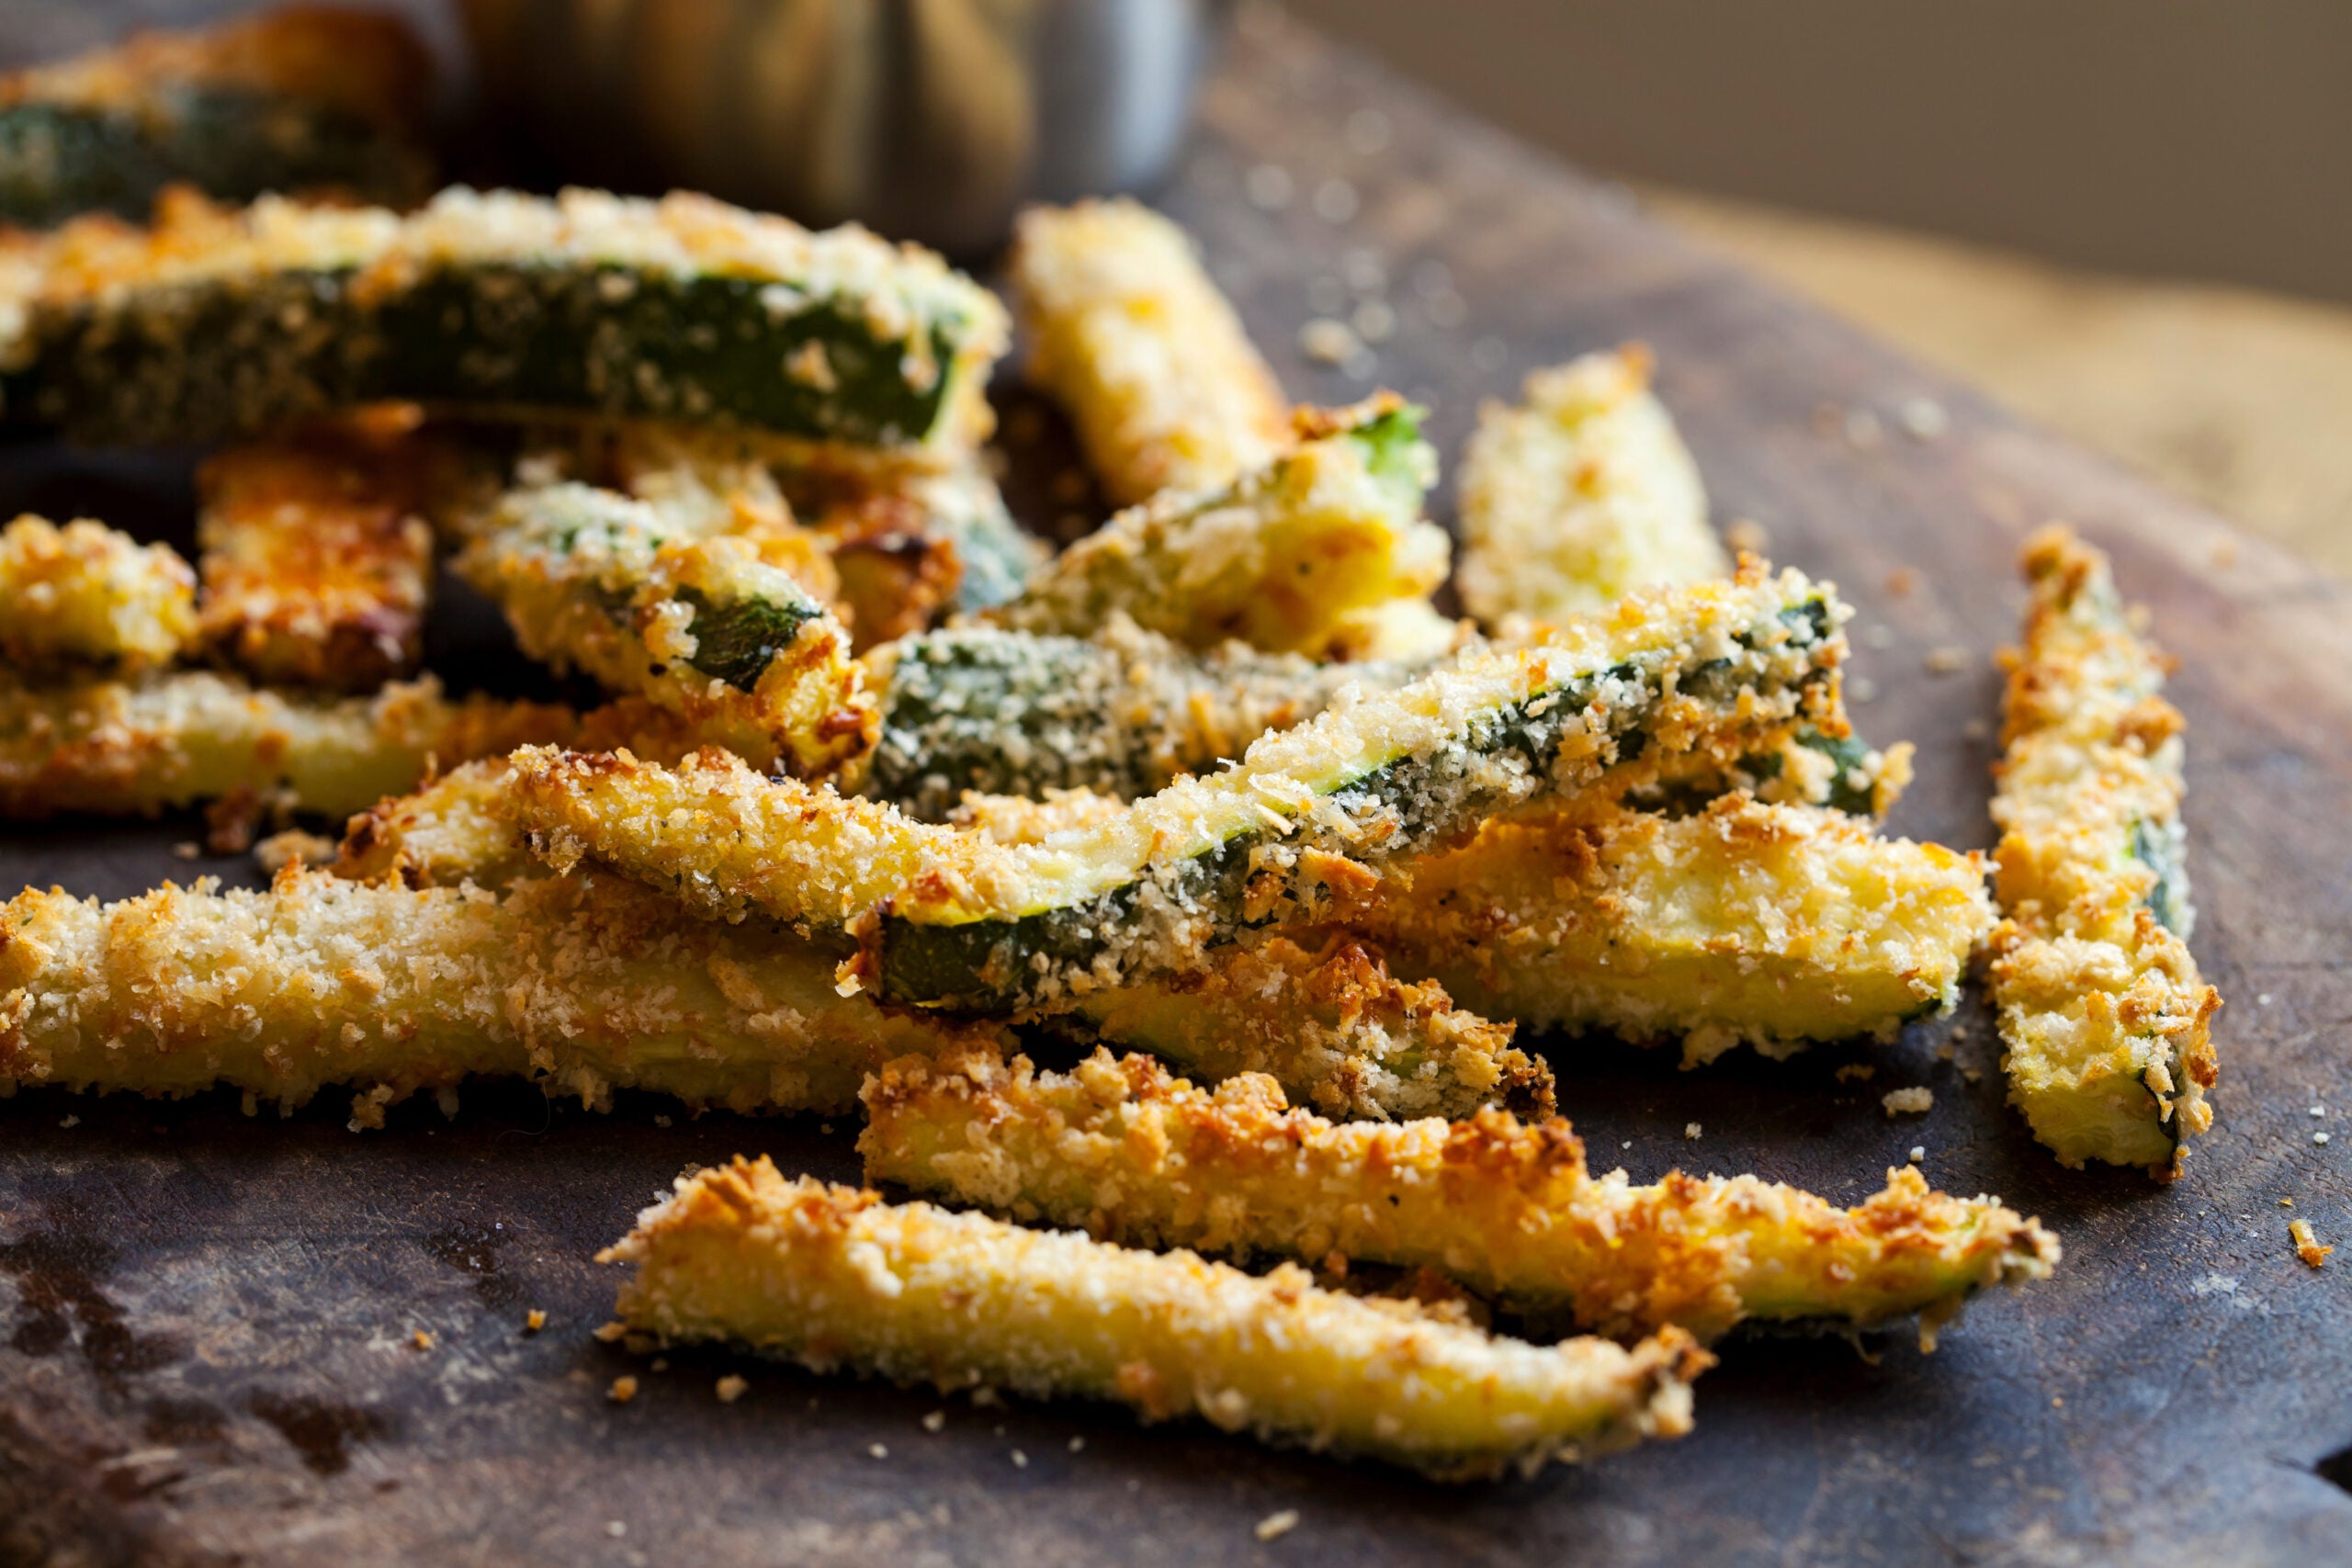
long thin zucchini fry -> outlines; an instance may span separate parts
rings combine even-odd
[[[0,345],[0,397],[9,416],[59,426],[81,439],[171,445],[248,432],[357,403],[397,400],[495,417],[588,415],[674,421],[933,457],[960,455],[986,432],[982,382],[1005,337],[1004,315],[991,296],[929,253],[892,246],[854,227],[813,235],[793,224],[683,193],[652,202],[575,190],[553,199],[453,188],[407,219],[380,209],[335,209],[266,198],[233,213],[191,200],[165,203],[153,232],[87,219],[54,235],[33,288],[11,304]]]
[[[865,750],[877,719],[844,630],[788,571],[763,561],[756,536],[695,536],[678,528],[652,505],[588,486],[570,483],[511,491],[457,562],[459,571],[503,607],[525,651],[560,667],[583,670],[616,691],[637,694],[675,714],[697,731],[763,765],[781,756],[800,775],[821,775]]]
[[[198,32],[141,32],[110,48],[0,78],[0,222],[41,227],[92,210],[143,220],[158,191],[184,182],[221,199],[246,200],[268,191],[324,191],[400,206],[421,197],[430,186],[430,164],[413,141],[431,71],[430,57],[409,27],[395,17],[337,7],[298,5]]]
[[[2211,1124],[2205,1095],[2219,1075],[2209,1026],[2221,998],[2202,979],[2187,942],[2194,914],[2186,874],[2180,713],[2159,695],[2165,666],[2120,601],[2105,556],[2060,527],[2029,539],[2022,563],[2033,592],[2022,652],[2011,666],[1993,815],[2004,832],[1996,852],[1996,892],[2007,918],[1994,939],[1991,981],[2005,1043],[2010,1094],[2037,1136],[2071,1168],[2091,1159],[2145,1167],[2163,1179],[2178,1174],[2188,1139]]]
[[[577,720],[569,708],[472,696],[451,702],[430,676],[365,697],[315,698],[284,695],[206,671],[181,671],[127,682],[95,680],[37,688],[0,681],[0,818],[25,818],[76,812],[141,814],[243,794],[262,804],[341,818],[411,788],[435,765],[451,766],[528,743],[570,739]]]
[[[1318,662],[1295,654],[1262,654],[1236,643],[1203,655],[1136,627],[1122,615],[1090,639],[975,627],[934,631],[878,650],[867,663],[884,691],[881,735],[868,766],[864,792],[928,821],[944,818],[967,792],[1033,795],[1075,787],[1133,800],[1240,755],[1258,736],[1311,719],[1350,684],[1370,691],[1395,690],[1429,672],[1433,661]]]
[[[1552,1075],[1543,1063],[1511,1045],[1514,1029],[1456,1008],[1440,986],[1397,981],[1375,952],[1352,936],[1325,937],[1309,944],[1275,935],[1253,944],[1215,947],[1195,970],[1087,992],[1046,1012],[1043,1019],[1120,1045],[1143,1048],[1207,1081],[1256,1071],[1334,1116],[1381,1121],[1417,1116],[1461,1116],[1489,1105],[1547,1113],[1555,1104]]]
[[[1102,489],[1116,505],[1136,505],[1162,491],[1216,488],[1268,463],[1290,443],[1289,419],[1281,389],[1228,302],[1203,269],[1185,234],[1170,220],[1127,199],[1030,209],[1018,222],[1009,268],[1016,310],[1032,347],[1026,372],[1068,411]]]
[[[293,1107],[331,1083],[355,1086],[356,1119],[379,1125],[383,1106],[418,1089],[448,1088],[474,1075],[527,1076],[601,1109],[615,1088],[642,1088],[736,1110],[849,1110],[862,1078],[891,1055],[995,1038],[989,1030],[891,1013],[833,989],[839,951],[770,927],[730,928],[684,915],[659,895],[613,877],[587,875],[516,882],[502,892],[376,886],[290,868],[266,893],[168,886],[115,905],[29,890],[0,909],[0,1093],[26,1085],[177,1097],[220,1083]]]
[[[1178,783],[1097,829],[1017,849],[911,821],[888,807],[773,785],[740,768],[705,767],[687,773],[541,752],[517,756],[522,819],[559,867],[588,854],[730,918],[755,908],[775,919],[837,920],[873,909],[858,978],[894,1001],[1006,1011],[1049,1005],[1093,988],[1197,968],[1202,953],[1260,928],[1316,923],[1342,888],[1372,881],[1371,865],[1442,848],[1468,835],[1483,818],[1566,794],[1618,794],[1681,757],[1728,761],[1768,746],[1834,706],[1842,608],[1797,573],[1770,579],[1758,565],[1741,578],[1634,599],[1536,648],[1476,656],[1396,693],[1367,697],[1255,742],[1235,771]]]
[[[1232,1077],[1213,1093],[1172,1076],[1148,1057],[1099,1052],[1068,1076],[985,1053],[892,1063],[865,1087],[866,1178],[1028,1221],[1076,1227],[1125,1245],[1376,1262],[1433,1269],[1521,1309],[1572,1312],[1579,1325],[1617,1336],[1675,1325],[1709,1339],[1744,1319],[1831,1322],[1862,1327],[1917,1314],[1930,1333],[1978,1289],[2044,1277],[2060,1256],[2055,1236],[1989,1199],[1964,1201],[1932,1192],[1914,1168],[1890,1170],[1887,1188],[1849,1211],[1780,1183],[1671,1174],[1656,1185],[1633,1186],[1622,1171],[1592,1176],[1582,1143],[1558,1117],[1532,1124],[1498,1111],[1470,1120],[1336,1123],[1287,1105],[1280,1088],[1261,1075]]]
[[[141,546],[118,531],[85,518],[60,526],[28,513],[0,529],[0,657],[15,673],[79,669],[134,674],[173,663],[193,645],[197,632],[196,574],[168,545]]]
[[[1444,581],[1451,549],[1443,531],[1419,518],[1423,491],[1435,479],[1435,457],[1419,433],[1419,412],[1387,397],[1350,410],[1301,413],[1301,446],[1216,491],[1171,492],[1122,513],[1041,569],[1018,598],[989,613],[990,622],[1014,630],[1084,636],[1123,611],[1138,626],[1199,649],[1234,638],[1265,650],[1338,658],[1360,651],[1369,637],[1362,616],[1395,602],[1421,599]]]
[[[826,1372],[840,1368],[951,1390],[1000,1384],[1027,1395],[1115,1400],[1152,1421],[1197,1413],[1226,1431],[1251,1431],[1262,1439],[1386,1460],[1453,1480],[1497,1475],[1689,1429],[1691,1379],[1712,1360],[1686,1335],[1669,1329],[1630,1350],[1597,1337],[1543,1347],[1491,1337],[1411,1302],[1370,1300],[1321,1291],[1295,1265],[1260,1278],[1191,1255],[1132,1251],[1067,1233],[1045,1233],[779,1173],[768,1159],[737,1161],[688,1177],[600,1259],[638,1265],[616,1308],[628,1325],[672,1342],[728,1340]]]
[[[365,692],[415,670],[433,573],[434,535],[421,515],[405,451],[398,445],[380,450],[323,435],[247,445],[220,452],[198,470],[200,571],[206,592],[201,622],[205,639],[221,657],[264,682]]]
[[[1634,590],[1725,575],[1731,565],[1707,522],[1707,502],[1695,464],[1664,408],[1649,391],[1650,355],[1636,344],[1529,376],[1522,407],[1487,403],[1463,457],[1460,506],[1463,554],[1458,581],[1464,606],[1490,626],[1514,614],[1547,622],[1604,607]]]
[[[1776,1058],[1815,1040],[1894,1036],[1904,1021],[1948,1009],[1956,1001],[1970,953],[1994,925],[1981,856],[1875,835],[1867,821],[1824,808],[1764,804],[1730,795],[1695,815],[1679,818],[1612,807],[1572,807],[1547,818],[1490,823],[1464,847],[1410,863],[1385,885],[1369,886],[1339,917],[1382,946],[1399,973],[1431,976],[1464,1007],[1532,1029],[1602,1027],[1636,1037],[1679,1038],[1686,1064],[1705,1063],[1744,1042]]]

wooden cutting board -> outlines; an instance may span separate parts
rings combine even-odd
[[[288,1120],[242,1117],[233,1095],[168,1105],[28,1093],[0,1107],[0,1562],[748,1563],[2303,1562],[2352,1558],[2352,1501],[2313,1469],[2352,1439],[2352,1270],[2292,1258],[2283,1199],[2325,1239],[2352,1243],[2351,1135],[2315,1145],[2352,1107],[2352,599],[2342,585],[1994,408],[1648,224],[1624,200],[1278,19],[1253,16],[1211,85],[1199,142],[1164,201],[1196,234],[1297,397],[1343,401],[1370,385],[1296,355],[1300,326],[1361,287],[1395,310],[1377,378],[1432,404],[1440,449],[1454,454],[1480,400],[1579,348],[1646,338],[1724,519],[1753,519],[1777,558],[1837,579],[1858,607],[1856,716],[1875,740],[1915,739],[1920,773],[1892,828],[1983,847],[1997,647],[2014,635],[2014,548],[2032,525],[2065,516],[2107,547],[2181,662],[2200,962],[2225,994],[2217,1126],[2169,1189],[2124,1170],[2062,1171],[2005,1109],[1992,1034],[1979,1005],[1883,1050],[1828,1048],[1780,1066],[1736,1055],[1702,1073],[1605,1041],[1548,1042],[1565,1107],[1596,1151],[1645,1180],[1672,1167],[1788,1179],[1850,1201],[1917,1145],[1938,1185],[1998,1193],[2061,1231],[2067,1260],[2047,1285],[1980,1301],[1930,1357],[1906,1341],[1738,1341],[1702,1385],[1692,1437],[1528,1482],[1455,1490],[1074,1405],[992,1408],[696,1354],[647,1366],[594,1340],[617,1280],[588,1260],[682,1169],[742,1150],[842,1179],[856,1172],[849,1125],[680,1115],[650,1098],[592,1117],[512,1085],[469,1089],[455,1122],[413,1103],[381,1134],[352,1134],[334,1096]],[[244,863],[175,859],[185,823],[47,826],[0,836],[0,878],[113,897],[201,871],[251,882]],[[102,466],[24,446],[0,452],[0,502],[185,528],[184,472],[166,461]],[[1935,1089],[1931,1113],[1890,1122],[1878,1097],[1910,1083]],[[1299,1526],[1269,1544],[1251,1527],[1285,1509]],[[721,1405],[713,1380],[744,1371],[751,1393]],[[604,1396],[623,1371],[645,1385],[626,1407]],[[1930,674],[1929,652],[1964,649],[1959,673]],[[1832,1069],[1867,1057],[1878,1077],[1842,1084]]]

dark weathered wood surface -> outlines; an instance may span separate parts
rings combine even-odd
[[[650,1099],[591,1118],[514,1085],[469,1090],[455,1122],[412,1104],[380,1134],[348,1134],[340,1103],[248,1121],[227,1096],[167,1106],[28,1093],[0,1108],[0,1562],[710,1563],[2321,1562],[2352,1559],[2352,1503],[2312,1467],[2352,1438],[2352,1317],[2344,1267],[2308,1271],[2289,1254],[2284,1198],[2327,1239],[2352,1242],[2342,1142],[2313,1145],[2352,1102],[2341,1040],[2352,1016],[2352,604],[2342,586],[2042,434],[1647,225],[1619,198],[1276,21],[1250,25],[1208,93],[1203,137],[1166,203],[1194,229],[1297,396],[1336,400],[1365,388],[1293,352],[1318,280],[1377,259],[1402,321],[1380,378],[1432,402],[1442,450],[1528,367],[1634,334],[1648,339],[1724,517],[1756,519],[1778,557],[1836,578],[1892,644],[1857,643],[1871,735],[1919,742],[1919,774],[1895,829],[1983,846],[1996,648],[2014,633],[2013,547],[2030,525],[2065,515],[2106,546],[2183,662],[2200,961],[2226,995],[2217,1124],[2177,1186],[2054,1167],[2007,1111],[1982,1010],[1913,1032],[1862,1087],[1833,1082],[1839,1049],[1776,1067],[1736,1057],[1697,1075],[1615,1044],[1555,1042],[1563,1102],[1597,1149],[1645,1179],[1671,1167],[1756,1172],[1857,1196],[1917,1144],[1939,1185],[1999,1192],[2063,1232],[2068,1260],[2048,1286],[1980,1302],[1931,1358],[1897,1340],[1866,1361],[1842,1342],[1736,1343],[1703,1385],[1692,1438],[1524,1483],[1452,1490],[1079,1407],[950,1408],[943,1433],[920,1426],[934,1397],[747,1365],[751,1395],[723,1407],[710,1392],[724,1359],[677,1356],[659,1373],[592,1339],[616,1280],[587,1259],[680,1169],[743,1149],[841,1179],[854,1175],[849,1130],[800,1122],[677,1119]],[[198,871],[251,879],[245,865],[173,859],[187,825],[20,830],[0,839],[0,876],[114,897]],[[7,453],[0,504],[103,510],[162,525],[186,500],[168,464],[84,491],[53,456]],[[1888,1122],[1877,1096],[1908,1082],[1936,1089],[1930,1115]],[[1272,212],[1245,198],[1249,170],[1286,170],[1295,198]],[[1951,414],[1941,440],[1904,434],[1897,411],[1927,396]],[[1437,262],[1468,307],[1459,326],[1430,324]],[[1314,215],[1325,181],[1346,181],[1357,210],[1339,223]],[[1973,655],[1964,673],[1931,677],[1922,656],[1948,645]],[[1290,1507],[1299,1529],[1262,1546],[1250,1526]],[[1875,412],[1879,441],[1851,440],[1845,411]],[[603,1396],[623,1371],[645,1381],[626,1408]]]

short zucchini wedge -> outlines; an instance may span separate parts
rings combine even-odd
[[[2144,1167],[2162,1179],[2179,1174],[2188,1138],[2211,1125],[2206,1094],[2219,1076],[2210,1027],[2221,998],[2202,978],[2187,942],[2193,916],[2183,855],[2183,717],[2161,694],[2165,659],[2133,626],[2102,554],[2061,527],[2030,537],[2021,558],[2031,592],[2023,649],[2011,662],[1993,814],[2004,832],[1996,852],[1997,897],[2007,918],[1993,940],[1990,980],[2005,1043],[2009,1095],[2039,1138],[2069,1168],[2092,1160]]]
[[[2061,1255],[2053,1235],[1990,1199],[1961,1200],[1930,1191],[1916,1168],[1891,1169],[1886,1188],[1851,1210],[1752,1176],[1699,1179],[1676,1172],[1649,1186],[1589,1171],[1583,1144],[1559,1117],[1531,1123],[1497,1111],[1469,1120],[1338,1123],[1288,1106],[1279,1088],[1261,1075],[1236,1077],[1211,1092],[1173,1076],[1148,1057],[1099,1052],[1065,1075],[986,1052],[893,1062],[865,1087],[867,1124],[859,1140],[867,1179],[1024,1221],[1077,1228],[1125,1245],[1367,1262],[1429,1268],[1524,1312],[1570,1314],[1583,1327],[1622,1337],[1676,1325],[1707,1340],[1747,1320],[1865,1328],[1917,1314],[1929,1336],[1979,1288],[2046,1277]]]
[[[28,513],[0,529],[0,658],[13,672],[36,676],[101,672],[132,675],[169,666],[194,649],[198,639],[197,575],[178,554],[164,544],[143,546],[103,524],[83,518],[60,525]]]
[[[423,623],[432,588],[435,540],[410,478],[411,455],[397,442],[382,445],[324,433],[232,447],[211,457],[198,471],[198,570],[204,587],[202,637],[220,659],[265,683],[362,693],[413,672],[419,662]]]
[[[1191,1254],[1134,1251],[1073,1234],[1043,1232],[780,1173],[769,1159],[736,1161],[678,1179],[673,1197],[642,1213],[633,1232],[598,1258],[637,1265],[615,1309],[624,1325],[670,1345],[724,1340],[824,1372],[842,1369],[951,1391],[997,1386],[1035,1397],[1072,1396],[1117,1401],[1151,1421],[1193,1415],[1271,1442],[1388,1461],[1452,1480],[1495,1476],[1689,1429],[1691,1379],[1713,1359],[1679,1331],[1668,1330],[1630,1349],[1595,1337],[1544,1347],[1496,1337],[1416,1302],[1365,1299],[1321,1290],[1295,1265],[1259,1278]]]
[[[1465,609],[1491,627],[1515,616],[1547,622],[1603,608],[1633,590],[1725,575],[1731,562],[1708,524],[1708,503],[1695,463],[1665,409],[1649,389],[1652,358],[1641,344],[1632,344],[1531,374],[1521,406],[1487,403],[1464,454],[1460,479],[1463,551],[1458,581]]]
[[[1957,1001],[1971,954],[1996,924],[1981,855],[1877,836],[1868,820],[1822,807],[1767,805],[1736,793],[1679,818],[1600,803],[1576,804],[1541,818],[1488,823],[1464,846],[1406,864],[1334,916],[1380,946],[1400,973],[1431,977],[1467,1008],[1535,1030],[1610,1030],[1633,1038],[1679,1040],[1687,1066],[1708,1062],[1744,1042],[1769,1057],[1784,1057],[1812,1041],[1894,1037],[1905,1021],[1948,1010]]]
[[[1050,790],[1082,789],[1126,800],[1150,795],[1187,774],[1206,773],[1223,761],[1238,759],[1261,734],[1293,727],[1321,713],[1343,689],[1395,690],[1430,671],[1435,660],[1325,663],[1293,654],[1262,654],[1235,643],[1207,653],[1193,652],[1118,615],[1091,637],[1080,638],[976,627],[948,628],[906,638],[876,651],[867,663],[883,690],[881,731],[862,789],[924,820],[943,820],[967,793],[1041,796]]]
[[[141,220],[166,185],[187,184],[217,199],[247,201],[266,192],[336,192],[346,197],[401,206],[422,198],[430,188],[431,166],[416,138],[431,73],[431,58],[410,27],[393,16],[306,5],[193,32],[140,32],[107,49],[0,77],[0,223],[39,229],[92,211]]]
[[[1742,578],[1629,601],[1537,648],[1473,656],[1396,692],[1363,698],[1253,744],[1236,770],[1177,783],[1096,828],[1016,848],[914,822],[887,806],[769,786],[745,770],[699,766],[691,773],[543,753],[518,759],[518,794],[526,824],[560,858],[593,857],[667,887],[713,913],[796,920],[870,917],[857,979],[892,1001],[1012,1013],[1198,965],[1201,953],[1255,930],[1317,924],[1340,887],[1370,882],[1374,864],[1446,848],[1488,817],[1582,791],[1619,794],[1678,759],[1745,756],[1835,708],[1843,612],[1831,594],[1793,573],[1772,579],[1758,565]]]
[[[570,708],[477,696],[448,700],[432,677],[391,684],[372,696],[334,698],[282,694],[208,671],[187,671],[120,681],[89,679],[40,687],[0,682],[0,818],[23,819],[71,813],[146,815],[210,800],[243,797],[254,804],[342,818],[414,787],[429,772],[531,743],[571,739],[578,719]]]
[[[1395,602],[1422,600],[1446,579],[1451,549],[1444,532],[1419,517],[1423,495],[1436,475],[1435,455],[1419,434],[1419,412],[1390,396],[1341,411],[1303,412],[1297,447],[1216,491],[1170,492],[1120,513],[1039,570],[1017,598],[988,614],[989,622],[1008,629],[1081,637],[1097,631],[1115,612],[1186,647],[1206,649],[1235,638],[1265,651],[1344,658],[1362,651],[1373,635],[1365,618]]]
[[[613,876],[523,879],[497,892],[372,886],[289,868],[266,892],[169,886],[113,904],[30,890],[0,908],[0,1094],[35,1086],[176,1098],[220,1084],[291,1109],[330,1084],[356,1089],[355,1120],[380,1126],[384,1106],[420,1089],[452,1089],[470,1076],[524,1077],[602,1109],[615,1088],[639,1088],[737,1111],[849,1111],[863,1077],[899,1053],[965,1048],[995,1039],[989,1030],[887,1011],[832,987],[840,952],[770,928],[730,928],[686,916],[657,894]]]
[[[525,652],[561,668],[583,671],[616,692],[635,694],[672,712],[711,739],[763,766],[780,761],[800,776],[820,776],[865,752],[877,719],[843,627],[786,570],[763,561],[757,538],[734,536],[699,536],[676,527],[653,505],[588,485],[561,483],[509,491],[456,563],[461,574],[503,607]]]
[[[166,203],[153,231],[87,220],[59,231],[0,334],[0,405],[13,421],[31,420],[96,443],[184,444],[237,434],[364,402],[413,401],[440,412],[501,418],[582,416],[678,422],[933,458],[967,452],[988,424],[981,382],[1004,344],[1005,319],[991,296],[931,254],[889,245],[857,228],[818,233],[687,194],[653,202],[574,189],[554,198],[451,188],[414,215],[311,207],[269,197],[229,212],[194,199]]]
[[[1136,505],[1161,492],[1213,490],[1272,461],[1293,440],[1288,412],[1278,382],[1179,227],[1148,209],[1124,198],[1030,209],[1018,221],[1008,269],[1017,315],[1031,346],[1026,373],[1069,413],[1096,479],[1114,505]]]

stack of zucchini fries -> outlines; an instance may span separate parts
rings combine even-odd
[[[1830,585],[1724,552],[1695,468],[1634,347],[1535,375],[1522,405],[1487,407],[1464,464],[1461,561],[1422,509],[1438,461],[1403,400],[1284,413],[1272,375],[1173,225],[1125,200],[1028,214],[1008,271],[1035,377],[1067,410],[1114,517],[1056,556],[1014,526],[992,479],[985,382],[1013,324],[993,295],[926,253],[680,197],[444,193],[415,210],[214,200],[175,188],[143,226],[96,214],[9,241],[0,325],[0,419],[90,442],[205,445],[196,564],[90,520],[17,519],[0,537],[0,815],[206,809],[217,846],[293,822],[344,825],[341,841],[281,833],[266,892],[173,886],[110,905],[29,888],[0,909],[0,1095],[23,1086],[176,1096],[223,1086],[287,1111],[339,1085],[360,1129],[408,1095],[510,1075],[601,1109],[623,1088],[736,1111],[862,1115],[867,1190],[791,1178],[763,1158],[688,1176],[605,1257],[636,1265],[618,1310],[631,1330],[950,1387],[1081,1395],[1453,1476],[1484,1476],[1686,1431],[1707,1342],[1748,1320],[1850,1330],[1916,1318],[1927,1342],[1976,1290],[2048,1275],[2057,1239],[1995,1200],[1937,1193],[1909,1167],[1854,1207],[1755,1179],[1597,1173],[1554,1101],[1581,1031],[1679,1044],[1686,1064],[1897,1032],[1954,1005],[1973,956],[1988,953],[2015,1101],[2057,1156],[2174,1170],[2211,1116],[2212,993],[2188,953],[2177,714],[2098,554],[2064,533],[2031,544],[2032,616],[2008,693],[1996,908],[1984,858],[1881,833],[1910,756],[1856,738],[1840,698],[1848,610]],[[500,606],[525,654],[602,688],[593,707],[448,695],[418,661],[437,563]],[[1432,604],[1451,577],[1476,622]]]

